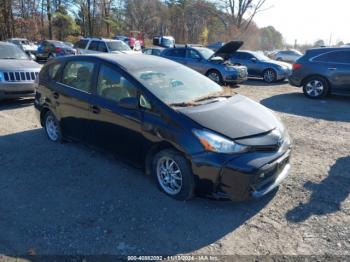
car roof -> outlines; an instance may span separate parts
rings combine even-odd
[[[157,56],[154,56],[142,54],[122,54],[100,53],[95,54],[83,55],[69,56],[61,57],[54,60],[59,61],[59,60],[63,61],[76,60],[80,58],[78,57],[85,58],[98,58],[114,64],[118,65],[127,71],[131,72],[158,67],[171,66],[179,67],[179,64],[168,59]]]
[[[16,46],[16,45],[10,42],[8,42],[0,41],[0,45],[4,45],[2,46],[6,45],[11,46]]]
[[[350,51],[350,47],[327,47],[323,48],[314,48],[307,50],[307,54],[319,54],[335,51]]]

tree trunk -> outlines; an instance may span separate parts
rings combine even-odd
[[[53,39],[52,28],[52,20],[51,7],[51,3],[50,1],[52,0],[47,0],[47,11],[48,21],[48,25],[49,39]]]

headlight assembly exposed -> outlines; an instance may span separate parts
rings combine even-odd
[[[200,142],[203,146],[206,151],[221,153],[228,154],[237,153],[241,153],[247,151],[248,147],[243,145],[238,144],[233,141],[228,139],[224,137],[209,131],[194,129],[193,131],[194,135],[198,138]]]

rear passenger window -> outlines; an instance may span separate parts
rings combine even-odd
[[[131,97],[137,97],[137,88],[115,70],[107,66],[101,65],[98,79],[97,90],[97,94],[102,97],[117,102],[124,98]]]
[[[90,44],[88,49],[91,50],[98,51],[99,45],[99,41],[92,41]]]
[[[103,52],[108,52],[107,46],[106,46],[105,42],[100,41],[100,43],[99,41],[98,51]]]
[[[73,62],[68,62],[64,69],[62,77],[62,80],[63,84],[70,86],[85,92],[91,92],[92,76],[93,75],[94,63],[90,62],[82,61],[71,61]]]
[[[178,49],[174,48],[174,49],[169,50],[166,55],[169,56],[174,57],[185,58],[186,54],[186,50],[184,49]]]
[[[74,47],[77,48],[85,49],[88,43],[88,40],[80,40],[76,43],[75,43]]]
[[[319,56],[314,59],[314,61],[321,62],[341,63],[345,63],[350,64],[350,51],[337,51],[333,52],[330,52]]]

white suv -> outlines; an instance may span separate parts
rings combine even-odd
[[[130,47],[122,41],[120,40],[109,39],[101,38],[83,38],[76,43],[75,42],[74,48],[77,50],[78,54],[82,54],[99,53],[103,52],[106,53],[134,53],[136,52],[132,51]]]

